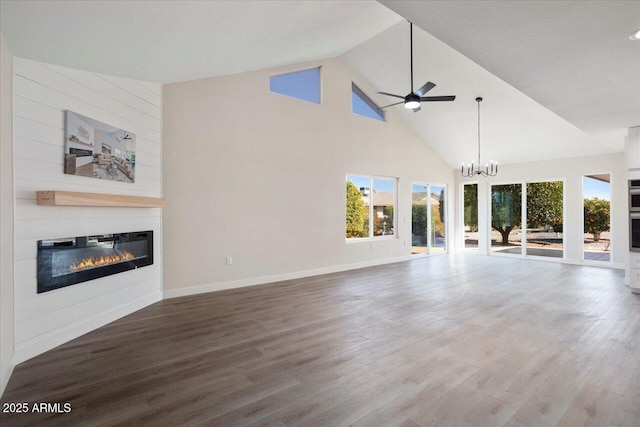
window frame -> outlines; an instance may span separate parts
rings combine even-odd
[[[275,74],[269,76],[269,93],[286,97],[288,98],[306,102],[310,104],[321,105],[323,104],[322,66],[318,65],[320,66],[314,67],[301,69]],[[273,91],[271,88],[271,79],[275,77],[280,77],[284,76],[303,72],[308,71],[315,70],[318,69],[318,102],[313,101],[306,99],[282,93]]]
[[[567,181],[565,177],[561,178],[545,178],[526,180],[513,180],[515,181],[489,183],[488,194],[487,193],[488,202],[486,242],[487,254],[491,256],[506,257],[528,259],[565,263],[567,260],[567,245],[566,232],[563,231],[563,240],[562,257],[560,258],[527,254],[527,233],[528,229],[527,212],[527,184],[535,183],[556,182],[563,182],[563,224],[567,223]],[[502,253],[499,251],[492,251],[491,239],[492,225],[492,201],[493,186],[514,185],[514,184],[521,185],[521,231],[522,239],[519,254]]]
[[[353,99],[351,99],[351,110],[352,114],[374,120],[379,122],[386,123],[386,112],[369,96],[354,82],[352,80],[351,84],[352,87],[351,92],[353,97],[353,93],[354,94],[373,110],[377,112],[381,115],[381,119],[378,119],[355,112],[353,108]]]
[[[467,251],[475,253],[478,253],[480,249],[480,206],[479,199],[480,189],[480,185],[479,181],[466,181],[461,183],[460,192],[460,199],[461,215],[460,224],[461,228],[460,239],[460,245],[462,251]],[[465,241],[464,231],[465,227],[465,222],[464,213],[465,211],[464,194],[465,185],[476,185],[476,207],[478,219],[478,242],[475,248],[466,248]]]
[[[613,267],[614,244],[614,235],[613,231],[614,227],[614,223],[612,219],[614,216],[613,183],[613,172],[609,171],[604,172],[584,173],[580,173],[581,197],[580,234],[581,238],[580,251],[581,249],[580,264],[592,266],[609,267]],[[601,175],[603,174],[609,174],[610,183],[610,218],[609,222],[610,230],[610,254],[609,261],[598,261],[585,259],[584,236],[584,178],[593,175]]]
[[[428,192],[429,202],[428,214],[429,228],[429,238],[428,255],[430,256],[445,255],[449,253],[449,239],[448,220],[449,214],[448,210],[449,202],[448,204],[449,196],[449,189],[447,184],[430,183]],[[431,234],[433,232],[432,227],[431,198],[432,187],[443,188],[445,196],[444,213],[445,214],[444,229],[445,236],[444,237],[444,250],[433,253],[432,249]]]
[[[354,173],[347,173],[345,176],[345,183],[349,182],[349,176],[352,176],[369,179],[369,204],[368,208],[369,218],[369,237],[359,237],[345,238],[346,243],[368,242],[373,241],[398,239],[398,212],[397,208],[398,204],[398,183],[399,179],[397,177],[374,175]],[[374,224],[373,217],[374,213],[373,194],[373,181],[377,179],[387,180],[393,182],[393,203],[394,210],[393,227],[394,233],[391,235],[384,235],[376,236],[373,234],[374,228]],[[345,215],[343,224],[346,228],[346,204],[345,207]],[[346,200],[346,192],[344,195],[344,200]]]
[[[450,229],[447,220],[449,212],[449,187],[447,184],[431,183],[420,181],[412,181],[411,184],[412,196],[413,194],[413,186],[417,185],[426,187],[427,199],[427,252],[420,254],[411,253],[411,244],[409,251],[412,258],[418,258],[445,255],[451,252],[449,246],[451,241],[449,234]],[[445,198],[444,207],[445,216],[444,227],[444,251],[433,251],[432,232],[433,234],[431,197],[432,187],[435,187],[444,189]],[[410,228],[410,233],[412,239],[413,237],[413,227],[411,223]]]
[[[413,244],[412,240],[413,238],[413,217],[411,219],[410,229],[411,243],[409,250],[410,254],[412,258],[422,257],[426,257],[430,255],[431,249],[431,240],[430,236],[431,230],[431,220],[430,197],[430,184],[425,182],[417,181],[411,181],[411,209],[413,209],[413,186],[424,186],[426,189],[427,201],[426,199],[427,227],[427,249],[425,253],[411,253]],[[412,217],[413,212],[411,210]]]
[[[562,192],[563,226],[567,224],[567,214],[566,216],[567,202],[566,198],[567,188],[566,178],[552,178],[550,179],[541,179],[527,180],[523,181],[523,195],[525,196],[522,201],[523,205],[523,218],[524,220],[523,233],[525,237],[523,244],[523,258],[538,260],[544,260],[551,259],[557,262],[564,262],[567,258],[567,246],[566,233],[563,228],[562,237],[562,258],[557,258],[546,256],[527,254],[528,245],[527,244],[527,235],[529,227],[528,214],[528,210],[526,204],[528,201],[527,184],[554,182],[562,182],[563,191]]]
[[[524,258],[526,253],[526,182],[521,180],[513,180],[515,181],[499,182],[493,182],[489,183],[489,187],[487,192],[488,206],[486,241],[488,255],[492,256],[518,258]],[[521,185],[521,207],[520,211],[521,219],[521,224],[520,228],[521,234],[525,236],[524,241],[521,241],[520,254],[502,253],[499,251],[493,251],[492,248],[492,239],[491,241],[493,214],[493,186],[505,186],[508,185]]]

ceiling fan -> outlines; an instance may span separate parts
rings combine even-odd
[[[403,99],[403,101],[398,102],[381,107],[381,109],[401,104],[404,104],[404,108],[411,109],[415,112],[421,111],[420,103],[423,102],[448,101],[454,101],[456,96],[423,96],[437,85],[431,82],[426,83],[416,91],[414,91],[413,76],[413,46],[412,27],[413,25],[410,21],[410,46],[411,54],[410,52],[411,66],[411,92],[405,96],[384,92],[377,92],[380,94],[397,98]]]
[[[131,136],[125,131],[122,132],[124,132],[124,136],[121,138],[116,135],[116,140],[119,142],[128,140],[132,140]]]

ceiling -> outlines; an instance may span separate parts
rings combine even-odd
[[[101,73],[154,82],[165,83],[231,74],[336,56],[357,45],[401,20],[400,16],[375,1],[310,1],[306,2],[278,1],[2,1],[0,5],[0,27],[13,54],[24,58]]]
[[[616,150],[622,150],[623,139],[628,127],[640,126],[640,41],[631,41],[628,37],[635,30],[640,29],[640,1],[416,1],[380,0],[387,6],[558,115]]]
[[[492,158],[504,164],[622,151],[623,136],[629,126],[640,125],[640,42],[630,42],[627,35],[640,26],[640,2],[582,2],[392,1],[76,1],[0,1],[0,28],[14,56],[80,69],[148,81],[164,83],[224,75],[337,56],[367,81],[372,89],[404,94],[409,91],[408,25],[400,14],[416,22],[415,37],[416,87],[430,79],[438,85],[429,95],[458,95],[456,102],[429,104],[415,114],[400,107],[393,110],[454,167],[475,157],[477,140],[475,96],[483,96],[482,111],[483,162]],[[387,104],[390,100],[374,95],[376,101]]]
[[[517,163],[611,153],[611,149],[601,144],[594,138],[549,110],[468,58],[419,28],[414,27],[414,72],[416,89],[429,80],[437,85],[428,95],[457,95],[455,102],[422,103],[422,110],[416,113],[399,106],[389,108],[404,120],[421,138],[427,142],[452,166],[460,167],[461,162],[470,162],[477,157],[477,105],[475,98],[479,96],[484,98],[481,104],[482,163],[495,160],[501,163]],[[409,25],[405,20],[397,24],[342,55],[341,59],[353,70],[364,78],[374,90],[406,95],[410,91]],[[380,106],[397,100],[382,95],[370,94]]]

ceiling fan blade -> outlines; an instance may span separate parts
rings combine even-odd
[[[391,104],[381,107],[379,108],[382,109],[393,106],[401,104],[404,104],[404,101],[400,101],[402,102],[399,102]]]
[[[427,82],[420,88],[415,92],[417,95],[422,97],[423,95],[432,89],[436,86],[435,84],[431,82]]]
[[[432,96],[428,97],[421,97],[420,100],[422,102],[444,101],[454,101],[456,97],[454,96]]]
[[[419,106],[415,108],[414,107],[413,112],[417,112],[421,110],[421,107]]]
[[[406,99],[404,98],[406,97],[398,95],[384,92],[378,92],[378,94],[380,94],[394,97],[402,99]]]

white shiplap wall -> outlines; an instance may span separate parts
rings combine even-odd
[[[36,205],[36,190],[59,190],[162,197],[162,85],[153,83],[141,82],[61,67],[14,57],[13,82],[15,209],[15,332],[16,350],[13,363],[19,363],[162,298],[162,209],[54,207]],[[41,239],[144,230],[154,230],[154,265],[44,293],[37,294],[36,270],[37,240]],[[137,134],[135,184],[68,175],[63,174],[65,113],[67,109]]]

